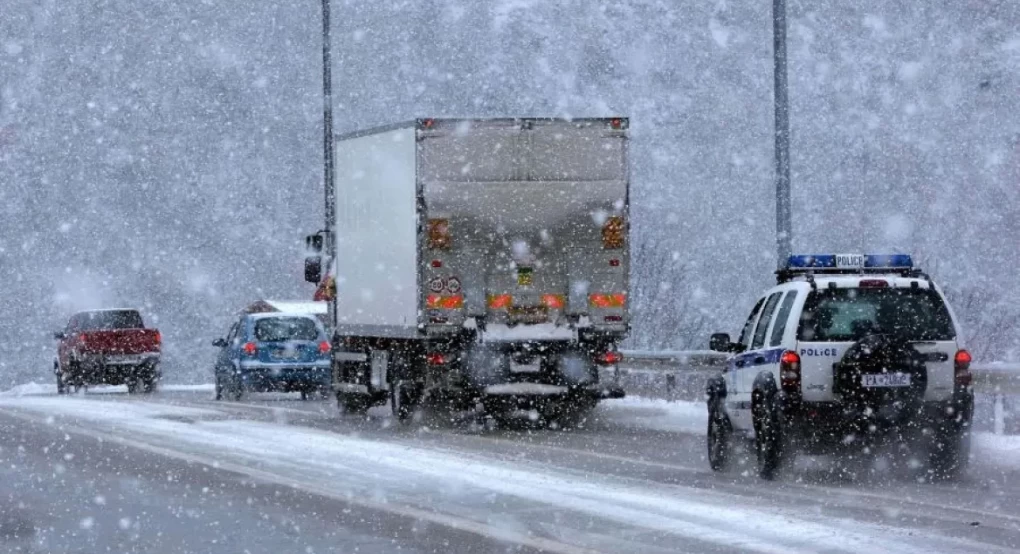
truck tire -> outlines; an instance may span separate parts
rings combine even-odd
[[[135,377],[131,377],[126,380],[127,391],[129,395],[133,395],[138,393],[139,388],[140,384],[140,379]]]
[[[214,389],[214,400],[218,401],[222,400],[223,396],[224,388],[222,380],[220,376],[216,374],[215,378]]]
[[[359,416],[365,416],[371,405],[370,399],[367,395],[338,392],[336,396],[340,413]]]
[[[412,383],[396,382],[390,386],[391,398],[391,405],[393,416],[397,418],[400,422],[405,423],[411,419],[421,403],[422,393],[420,385]]]

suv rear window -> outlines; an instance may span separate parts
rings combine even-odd
[[[936,291],[927,289],[867,288],[814,290],[808,298],[799,324],[798,340],[816,342],[852,342],[870,334],[881,333],[917,341],[933,341],[954,340],[955,332],[948,310]]]
[[[254,330],[256,340],[267,342],[276,342],[296,340],[313,341],[319,337],[319,331],[314,321],[308,318],[292,317],[281,317],[277,318],[263,318],[256,320]]]
[[[145,327],[141,315],[136,310],[117,310],[115,311],[109,311],[89,312],[78,314],[74,319],[72,326],[79,331],[91,331],[125,329],[141,329]]]

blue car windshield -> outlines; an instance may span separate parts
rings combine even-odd
[[[254,331],[256,340],[263,342],[306,341],[315,341],[319,336],[319,331],[314,321],[308,318],[292,317],[280,317],[278,318],[263,318],[256,321]]]

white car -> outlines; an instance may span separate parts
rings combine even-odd
[[[873,454],[880,445],[894,444],[927,454],[932,478],[954,478],[961,472],[969,454],[969,431],[973,410],[969,353],[964,348],[958,323],[941,290],[904,255],[795,255],[778,274],[777,285],[758,298],[736,343],[720,332],[711,336],[710,349],[733,353],[723,374],[708,382],[708,451],[711,468],[720,472],[726,468],[734,434],[743,434],[754,441],[759,476],[769,480],[800,451],[815,454]]]

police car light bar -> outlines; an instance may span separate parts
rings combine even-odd
[[[846,270],[908,270],[913,268],[911,255],[901,254],[881,255],[839,254],[824,254],[822,255],[794,255],[789,258],[785,269],[789,271]]]

